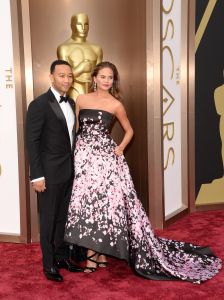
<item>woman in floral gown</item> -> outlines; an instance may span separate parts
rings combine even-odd
[[[78,245],[87,248],[87,263],[84,272],[90,273],[96,271],[98,267],[103,267],[107,266],[106,255],[113,256],[127,261],[138,274],[146,278],[162,280],[177,279],[186,280],[196,283],[200,283],[213,277],[221,268],[221,260],[213,255],[209,248],[197,246],[188,243],[156,237],[154,233],[149,220],[140,201],[137,196],[123,152],[133,136],[133,131],[123,106],[119,100],[118,72],[115,66],[108,62],[102,62],[95,67],[93,75],[94,92],[78,96],[77,101],[77,115],[79,119],[79,132],[77,136],[75,155],[75,176],[65,232],[65,240],[69,243]],[[124,130],[124,136],[122,141],[118,146],[110,135],[110,130],[115,118],[119,121]]]

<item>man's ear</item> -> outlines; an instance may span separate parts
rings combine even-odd
[[[49,77],[52,84],[54,82],[54,78],[52,74],[49,74]]]

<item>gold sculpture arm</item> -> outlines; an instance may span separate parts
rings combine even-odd
[[[222,86],[217,87],[214,92],[214,97],[216,110],[219,115],[224,115],[224,85],[220,85]]]
[[[84,59],[83,61],[80,61],[81,59],[78,55],[76,60],[81,62],[79,64],[75,65],[75,62],[71,59],[69,51],[67,51],[66,47],[62,45],[57,48],[57,55],[58,59],[61,59],[69,62],[72,67],[74,78],[79,77],[81,74],[91,72],[92,68],[92,66],[91,62],[88,61],[88,59]]]
[[[96,64],[100,63],[101,61],[102,63],[103,53],[102,48],[98,47],[98,49],[96,49],[97,56],[97,60]]]
[[[88,44],[83,44],[79,47],[79,52],[77,51],[76,55],[72,55],[71,52],[77,45],[67,44],[69,45],[62,45],[57,48],[57,55],[58,59],[61,59],[69,62],[72,67],[74,78],[78,77],[84,73],[91,73],[92,69],[96,66],[95,65],[102,61],[103,54],[102,49],[103,48],[97,47],[92,47],[97,59],[95,63],[94,64],[92,60],[91,62],[91,57],[89,57],[85,55],[85,51],[88,52],[88,51],[91,46]],[[82,47],[82,51],[80,51],[81,47]],[[73,56],[75,56],[75,60],[74,58]]]

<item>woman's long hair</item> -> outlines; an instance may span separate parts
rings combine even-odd
[[[109,91],[110,94],[114,97],[119,100],[121,100],[120,89],[119,84],[120,84],[118,71],[115,65],[107,61],[105,61],[97,64],[92,72],[91,77],[92,75],[92,84],[91,89],[93,92],[94,88],[94,82],[93,78],[97,76],[100,70],[104,69],[105,68],[110,68],[113,72],[113,84]]]

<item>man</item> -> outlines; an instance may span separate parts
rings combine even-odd
[[[74,81],[69,94],[75,101],[77,97],[80,94],[88,93],[89,91],[91,80],[91,73],[94,68],[98,63],[102,61],[102,56],[103,56],[101,47],[91,43],[86,40],[88,34],[89,28],[89,20],[87,15],[83,13],[81,13],[72,16],[71,21],[72,36],[58,47],[57,52],[58,58],[67,61],[71,64],[74,78]]]
[[[75,130],[75,104],[73,100],[65,96],[71,86],[73,81],[73,76],[71,68],[68,62],[61,60],[57,60],[52,63],[50,70],[50,78],[52,85],[50,89],[45,93],[41,95],[30,103],[27,114],[26,127],[26,139],[30,168],[30,177],[34,189],[38,194],[40,221],[40,241],[43,258],[43,270],[48,280],[59,281],[63,281],[63,277],[59,273],[58,269],[63,268],[72,272],[83,271],[69,261],[69,251],[68,246],[64,242],[64,229],[67,215],[67,211],[71,193],[73,178],[73,154]]]

